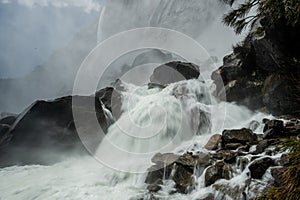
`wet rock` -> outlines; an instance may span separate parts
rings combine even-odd
[[[264,152],[265,150],[266,149],[272,144],[274,143],[274,140],[269,140],[271,139],[267,140],[269,139],[265,139],[260,141],[259,142],[256,146],[256,147],[255,151],[251,152],[253,154],[260,154]]]
[[[100,99],[107,109],[109,109],[115,120],[116,120],[121,116],[122,112],[122,101],[123,95],[122,97],[121,91],[125,90],[125,89],[122,85],[121,80],[117,80],[115,84],[115,87],[107,87],[100,90],[95,93],[95,97]]]
[[[5,117],[0,120],[0,124],[11,125],[16,121],[17,117],[18,116],[9,116]]]
[[[225,149],[234,150],[235,150],[240,147],[244,145],[240,143],[227,143],[229,144],[225,144]]]
[[[239,157],[238,160],[237,164],[238,166],[241,170],[241,171],[245,171],[244,170],[249,163],[249,159],[245,157]]]
[[[254,134],[250,129],[242,128],[244,129],[232,130],[224,130],[222,134],[222,145],[224,146],[229,143],[240,143],[243,145],[249,144],[253,144],[257,142],[257,138],[256,134]]]
[[[191,189],[194,184],[194,180],[193,176],[194,168],[197,166],[198,171],[203,171],[210,163],[210,158],[208,154],[202,153],[201,152],[196,155],[192,155],[191,153],[187,153],[182,155],[178,155],[171,153],[163,153],[165,154],[158,153],[152,158],[152,162],[156,164],[152,166],[148,169],[148,173],[145,182],[149,184],[155,184],[160,179],[167,178],[165,179],[171,178],[175,183],[175,187],[178,192],[183,193],[187,193]],[[173,170],[173,176],[170,175]]]
[[[270,158],[269,157],[265,157],[265,158],[258,159],[253,161],[248,168],[249,168],[250,172],[251,178],[260,179],[261,179],[263,175],[264,175],[266,171],[270,166],[274,165],[274,161]]]
[[[200,76],[199,66],[195,65],[191,63],[186,63],[178,61],[172,61],[174,62],[167,63],[157,67],[154,71],[150,78],[151,83],[162,85],[168,84],[176,82],[183,80],[192,79],[196,79]]]
[[[17,118],[10,128],[8,133],[5,134],[6,142],[5,148],[1,149],[0,161],[0,165],[7,166],[17,164],[49,164],[57,162],[66,157],[74,154],[79,155],[86,155],[87,152],[80,139],[75,126],[73,115],[74,111],[78,111],[77,126],[86,137],[86,144],[88,143],[92,151],[96,149],[101,139],[97,134],[99,130],[99,124],[105,132],[109,125],[110,125],[104,112],[101,105],[101,102],[93,97],[75,96],[68,96],[49,101],[38,101],[34,103],[22,113]],[[91,122],[94,118],[98,128],[91,125]]]
[[[161,85],[156,83],[148,83],[148,89],[159,88],[159,89],[163,89],[167,86],[164,85]]]
[[[219,160],[216,164],[207,168],[205,174],[205,185],[206,187],[211,185],[217,181],[218,180],[222,178],[223,178],[223,166],[225,165],[224,162],[220,161]]]
[[[244,152],[248,152],[250,147],[249,145],[245,145],[238,147],[237,151],[241,153]]]
[[[274,167],[270,169],[271,173],[271,174],[274,179],[274,186],[282,186],[283,180],[283,173],[285,170],[285,168],[281,167]]]
[[[234,152],[230,150],[226,150],[222,149],[224,150],[218,150],[216,154],[213,154],[213,157],[217,159],[223,160],[227,163],[231,163],[229,164],[236,162],[236,158],[238,154],[237,152]]]
[[[249,127],[250,130],[254,131],[259,127],[260,123],[258,121],[254,120],[250,122]]]
[[[296,119],[292,120],[286,123],[285,128],[284,126],[284,131],[285,135],[292,136],[298,136],[300,133],[300,120]]]
[[[214,150],[218,149],[219,145],[220,145],[222,140],[222,136],[218,134],[216,134],[212,136],[211,137],[205,146],[206,149],[210,150]]]
[[[175,183],[175,188],[176,188],[178,192],[183,193],[187,193],[188,191],[188,187],[191,187],[194,183],[194,179],[192,175],[193,175],[193,169],[187,168],[181,165],[176,165],[175,171],[173,179]]]
[[[163,182],[161,179],[157,179],[154,183],[147,186],[147,190],[151,192],[158,192],[161,188],[161,184],[162,186]]]
[[[214,194],[210,193],[206,194],[200,197],[196,198],[196,200],[214,200]]]
[[[299,71],[293,64],[293,58],[298,58],[298,46],[291,48],[291,46],[295,46],[295,41],[298,41],[298,37],[294,34],[299,34],[298,28],[282,28],[286,26],[281,23],[278,27],[266,28],[264,33],[257,35],[254,30],[246,37],[242,45],[235,46],[232,55],[224,57],[222,66],[212,74],[212,79],[217,86],[216,91],[216,95],[222,99],[231,102],[235,102],[246,106],[253,110],[264,109],[265,111],[277,116],[284,115],[299,116],[300,106],[298,97],[295,95],[296,87],[295,81],[290,78],[292,72],[294,77],[299,77]],[[259,24],[263,24],[261,21]]]
[[[290,164],[290,160],[287,154],[282,154],[280,158],[277,160],[275,160],[276,165],[282,166],[286,166]]]
[[[227,199],[226,196],[226,195],[230,197],[232,199],[246,199],[246,195],[244,191],[245,191],[245,186],[239,185],[233,184],[235,185],[230,184],[225,182],[226,183],[217,183],[212,186],[213,188],[219,192],[219,193],[216,198],[217,199]]]
[[[227,164],[225,164],[223,168],[223,172],[222,177],[225,179],[230,180],[233,176],[232,172],[233,174],[233,171],[231,165]]]
[[[268,139],[281,137],[285,136],[283,134],[284,128],[284,124],[282,120],[271,120],[267,122],[266,122],[263,130],[264,134],[264,139]]]
[[[164,178],[168,179],[170,176],[173,166],[171,165],[164,166],[158,165],[154,165],[147,169],[148,172],[145,181],[145,183],[150,184],[154,184],[160,179],[162,180]]]
[[[5,124],[0,124],[0,150],[5,148],[9,145],[9,141],[11,140],[12,135],[8,133],[10,129],[10,126]]]

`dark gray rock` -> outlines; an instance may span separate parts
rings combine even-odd
[[[94,127],[90,121],[96,116],[96,123],[100,125],[104,133],[109,125],[106,114],[102,108],[100,100],[93,97],[75,96],[69,96],[49,101],[38,101],[34,103],[18,116],[14,123],[10,127],[8,132],[1,136],[0,147],[6,146],[1,148],[0,161],[0,165],[5,166],[17,164],[51,164],[60,161],[65,157],[73,155],[86,155],[87,152],[80,139],[75,126],[73,115],[73,111],[77,111],[80,115],[76,125],[84,135],[86,144],[88,143],[92,152],[96,149],[102,138],[98,135],[99,127]]]
[[[217,181],[218,180],[222,178],[223,178],[223,168],[225,164],[223,161],[219,161],[214,164],[216,165],[213,165],[207,168],[205,174],[205,185],[206,187],[211,185]]]
[[[250,129],[242,128],[244,129],[232,130],[224,130],[222,134],[222,145],[224,146],[229,143],[239,143],[243,145],[250,144],[255,144],[257,141],[257,137]]]
[[[264,134],[264,139],[270,139],[274,138],[283,137],[284,124],[282,120],[271,120],[267,122],[266,122],[263,130]]]
[[[260,123],[257,121],[254,120],[250,122],[249,127],[250,130],[254,131],[259,127]]]
[[[263,158],[257,159],[252,162],[248,168],[249,168],[250,172],[251,178],[257,179],[261,179],[263,175],[264,175],[266,171],[270,166],[274,165],[274,161],[270,158],[268,157]]]
[[[225,149],[231,150],[235,150],[244,145],[240,143],[228,143],[226,144],[225,145]]]
[[[200,71],[199,66],[195,65],[191,63],[186,63],[178,61],[172,61],[174,62],[167,63],[157,67],[154,71],[150,78],[150,82],[155,84],[164,85],[176,82],[183,80],[192,79],[196,79],[200,76]]]
[[[218,149],[219,145],[220,145],[222,140],[222,136],[220,134],[216,134],[212,136],[211,137],[205,146],[206,149],[210,150],[214,150]]]
[[[196,198],[196,200],[214,200],[214,194],[210,193],[207,194],[200,197]]]
[[[204,153],[199,153],[195,155],[188,153],[182,155],[178,155],[171,153],[167,153],[163,154],[159,153],[152,158],[152,162],[156,164],[148,168],[148,173],[146,178],[145,183],[150,184],[154,184],[155,186],[156,181],[164,178],[168,179],[171,178],[175,183],[175,187],[177,192],[183,193],[187,193],[193,188],[194,184],[194,177],[193,175],[195,167],[202,173],[206,167],[210,165],[211,160],[209,155]],[[170,175],[173,170],[173,176]]]
[[[161,188],[162,183],[163,185],[163,181],[160,179],[158,179],[155,181],[156,182],[147,186],[147,190],[151,192],[158,192]]]
[[[106,108],[110,110],[111,113],[115,120],[116,120],[121,116],[122,112],[122,99],[123,97],[121,93],[124,89],[122,85],[121,81],[116,81],[115,87],[107,87],[100,90],[95,93],[95,97],[100,99],[103,104],[104,104]]]

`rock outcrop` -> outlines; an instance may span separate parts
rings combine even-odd
[[[174,61],[169,63],[168,63],[158,66],[154,71],[150,78],[150,82],[157,85],[164,85],[176,82],[183,80],[193,79],[197,79],[200,75],[200,71],[199,66],[196,65],[191,63],[186,63],[178,61]]]
[[[245,105],[253,110],[262,109],[269,112],[274,115],[278,115],[300,116],[300,106],[299,102],[300,90],[299,92],[300,68],[299,63],[300,57],[299,52],[300,44],[299,39],[300,29],[290,29],[279,23],[276,27],[269,29],[259,34],[253,30],[246,38],[242,44],[235,47],[233,53],[223,58],[223,65],[217,70],[211,76],[217,86],[216,91],[216,95],[222,99],[231,102],[237,102],[238,104]],[[267,22],[264,18],[260,23],[261,26],[267,26]]]
[[[107,94],[111,89],[106,89],[106,95],[96,98],[92,96],[68,96],[49,101],[37,101],[16,117],[11,116],[1,119],[0,124],[0,166],[7,166],[17,164],[50,164],[61,160],[65,157],[72,155],[80,155],[88,153],[82,143],[82,138],[79,137],[78,130],[84,135],[84,142],[90,147],[89,151],[93,152],[100,142],[102,138],[97,136],[97,132],[102,130],[105,133],[107,129],[113,121],[108,114],[103,105],[102,100],[107,104],[109,98]],[[95,119],[97,126],[93,125],[91,119]],[[74,120],[74,112],[77,113],[76,123]]]

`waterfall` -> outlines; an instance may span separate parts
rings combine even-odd
[[[152,164],[151,159],[155,153],[172,152],[178,154],[182,154],[188,151],[201,150],[212,134],[221,133],[223,129],[232,129],[248,127],[252,120],[262,121],[266,115],[262,113],[254,113],[244,107],[225,102],[220,102],[210,95],[211,80],[204,80],[199,79],[186,80],[170,84],[164,88],[155,88],[149,89],[144,85],[128,84],[125,91],[123,91],[122,114],[118,120],[114,120],[109,110],[102,105],[107,118],[114,122],[108,129],[108,133],[99,145],[93,158],[89,157],[69,158],[63,162],[50,166],[16,166],[0,169],[0,182],[0,199],[16,200],[29,199],[112,199],[147,199],[148,195],[145,182],[146,171]],[[168,28],[185,33],[204,45],[212,56],[217,56],[220,62],[222,56],[231,51],[231,47],[238,39],[231,30],[226,28],[221,24],[220,19],[226,9],[218,0],[113,0],[107,2],[101,10],[101,16],[99,21],[98,42],[103,41],[114,34],[134,28],[151,26]],[[204,186],[204,175],[206,169],[202,169],[200,174],[196,165],[194,170],[195,186],[193,193],[188,195],[176,194],[169,198],[169,194],[174,190],[174,182],[170,180],[164,180],[164,185],[160,194],[162,199],[191,199],[202,196],[213,189]],[[179,58],[159,50],[150,52],[150,56],[142,55],[145,51],[132,54],[121,63],[116,64],[112,72],[121,71],[124,66],[134,67],[153,60],[161,63]],[[246,179],[245,172],[229,183],[236,181],[239,183]],[[262,125],[255,132],[262,133]],[[175,173],[176,165],[174,165],[171,175]],[[116,81],[117,76],[108,81]]]

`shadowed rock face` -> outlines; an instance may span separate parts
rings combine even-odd
[[[294,60],[300,60],[299,50],[300,46],[299,38],[296,34],[300,35],[299,27],[291,29],[280,24],[271,30],[266,30],[263,34],[259,35],[251,33],[247,36],[242,45],[235,47],[233,53],[223,58],[223,65],[217,70],[211,76],[217,86],[215,94],[223,100],[231,102],[236,102],[239,104],[244,105],[254,110],[259,109],[263,109],[274,115],[288,115],[297,117],[300,116],[299,92],[300,67]],[[261,21],[262,27],[267,22]]]
[[[17,117],[11,125],[1,124],[0,157],[0,165],[4,166],[16,164],[48,164],[56,162],[70,155],[76,154],[81,155],[87,153],[77,132],[78,128],[84,136],[85,142],[93,149],[89,149],[93,152],[102,139],[97,134],[101,125],[101,127],[105,133],[111,122],[103,109],[101,101],[98,98],[85,96],[68,96],[50,101],[38,101],[34,103]],[[77,118],[76,129],[73,114],[74,111],[80,115]],[[96,127],[91,122],[93,118],[97,119],[100,125]],[[0,122],[12,122],[12,119],[4,118]]]
[[[174,61],[174,62],[167,63],[159,66],[156,68],[150,78],[151,83],[162,85],[164,85],[176,82],[183,80],[192,79],[196,79],[200,76],[199,66],[196,65],[191,63],[186,63],[178,61]]]

